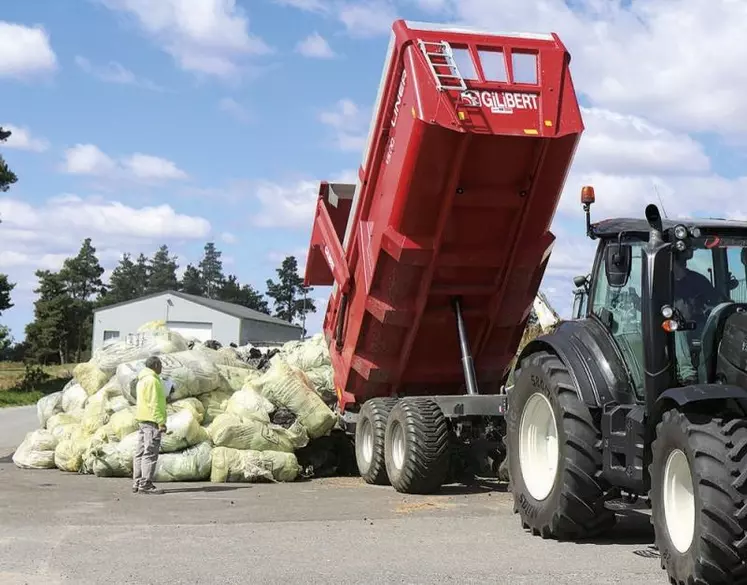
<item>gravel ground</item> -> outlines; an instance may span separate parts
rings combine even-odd
[[[50,470],[36,471],[18,470],[9,458],[26,431],[36,427],[35,408],[0,409],[0,584],[91,585],[106,582],[120,584],[324,584],[474,584],[549,585],[608,584],[635,585],[668,583],[657,558],[650,555],[653,536],[647,520],[627,519],[607,540],[575,545],[544,540],[525,534],[512,510],[511,496],[496,485],[477,490],[447,485],[442,494],[424,497],[404,496],[387,487],[367,486],[357,478],[339,478],[279,485],[215,485],[200,483],[161,485],[169,491],[161,496],[133,496],[128,479],[102,479]]]

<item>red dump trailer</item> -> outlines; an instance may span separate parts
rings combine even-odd
[[[352,185],[321,182],[305,275],[306,285],[333,286],[323,326],[331,354],[340,410],[355,437],[357,465],[366,482],[392,485],[401,492],[427,493],[466,475],[496,471],[505,451],[503,445],[506,409],[505,384],[555,240],[549,229],[583,128],[582,118],[569,71],[570,55],[556,34],[491,33],[399,20],[395,22],[357,184]]]

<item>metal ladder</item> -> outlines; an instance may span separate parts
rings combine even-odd
[[[426,41],[418,40],[418,44],[426,59],[433,74],[439,91],[454,90],[465,91],[467,87],[454,59],[451,45],[445,41]],[[443,68],[448,68],[451,73],[440,73],[437,69],[438,67]],[[445,62],[434,62],[436,58],[442,59]],[[451,80],[451,83],[446,82],[443,80]]]

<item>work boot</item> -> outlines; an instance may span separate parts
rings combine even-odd
[[[164,491],[154,486],[151,486],[143,488],[141,487],[138,491],[138,493],[143,494],[162,494],[165,492]]]

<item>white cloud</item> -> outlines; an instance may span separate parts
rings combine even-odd
[[[313,220],[315,207],[319,189],[319,181],[302,180],[295,183],[281,185],[267,181],[260,182],[256,188],[255,195],[261,206],[261,210],[253,219],[254,224],[260,227],[290,227],[295,228],[304,227],[309,229]]]
[[[92,64],[87,58],[80,56],[75,56],[75,63],[80,69],[104,82],[108,83],[124,85],[131,85],[155,91],[165,91],[162,87],[148,79],[139,77],[119,63],[115,61],[110,61],[107,65],[99,66]]]
[[[323,112],[319,115],[319,119],[322,123],[331,127],[335,132],[335,138],[338,148],[345,151],[361,152],[365,145],[368,120],[366,112],[362,111],[351,99],[341,99],[335,104],[335,109]]]
[[[235,244],[238,240],[237,235],[236,237],[233,233],[227,232],[225,232],[221,234],[221,238],[224,243],[229,244]]]
[[[23,79],[34,75],[52,72],[57,69],[57,58],[51,47],[49,36],[45,29],[39,26],[30,27],[5,21],[0,21],[0,77]]]
[[[122,161],[123,167],[133,175],[139,179],[148,180],[180,180],[185,179],[189,176],[171,161],[162,158],[139,153],[135,153],[126,159]]]
[[[337,7],[339,19],[344,25],[351,36],[365,38],[390,33],[392,29],[392,22],[398,18],[397,10],[389,0],[368,0],[364,3],[343,2]]]
[[[85,175],[96,175],[100,176],[112,173],[117,167],[116,163],[96,146],[91,144],[78,144],[65,151],[64,171],[70,174]]]
[[[43,138],[34,137],[29,129],[25,127],[21,127],[10,124],[0,124],[3,129],[12,133],[5,142],[1,143],[2,147],[35,152],[45,152],[49,147],[49,142]]]
[[[116,161],[93,144],[78,144],[66,150],[62,170],[69,174],[116,178],[128,178],[143,181],[183,180],[188,178],[187,173],[176,166],[175,162],[159,157],[138,153],[133,154]]]
[[[246,107],[242,105],[232,98],[224,98],[220,100],[218,107],[221,111],[229,115],[240,122],[246,123],[252,121],[252,116]]]
[[[581,0],[575,3],[574,12],[564,0],[546,0],[541,3],[517,3],[512,0],[449,0],[459,22],[486,29],[540,32],[556,31],[572,55],[572,73],[576,87],[591,98],[596,105],[620,112],[646,116],[671,128],[692,131],[717,131],[728,135],[747,130],[747,102],[743,98],[747,85],[747,46],[742,41],[747,14],[747,3],[730,0],[648,0],[644,2]]]
[[[252,218],[252,222],[259,227],[275,227],[300,228],[309,231],[312,225],[319,191],[320,180],[301,179],[297,181],[280,184],[269,181],[260,182],[254,186],[253,192],[262,209]],[[357,175],[353,170],[345,170],[326,178],[330,183],[355,183]]]
[[[235,0],[160,0],[156,2],[149,0],[99,0],[112,10],[128,13],[134,16],[141,27],[164,50],[171,55],[183,70],[227,78],[235,76],[239,71],[244,57],[270,54],[272,50],[262,39],[249,33],[249,20]]]
[[[335,54],[326,39],[317,32],[313,33],[298,43],[296,50],[301,54],[310,58],[317,58],[326,59],[333,58]]]
[[[329,9],[329,2],[321,0],[274,0],[274,3],[281,6],[291,7],[306,11],[315,12],[327,12]]]
[[[583,133],[574,169],[592,170],[602,173],[633,173],[637,174],[658,173],[690,173],[710,171],[710,161],[702,145],[685,134],[672,132],[657,126],[639,117],[620,114],[598,108],[582,108],[582,115],[586,129]]]

